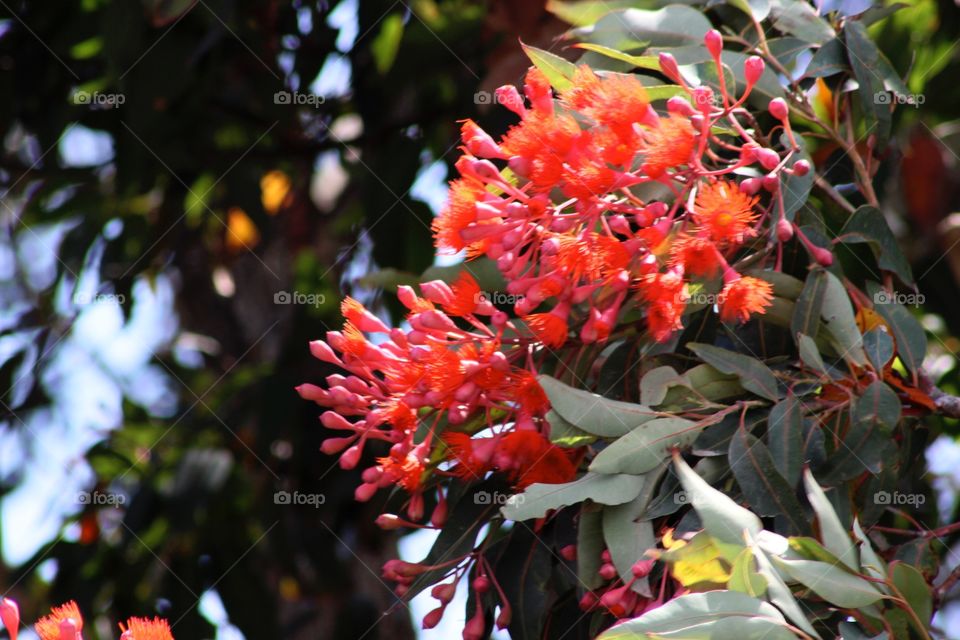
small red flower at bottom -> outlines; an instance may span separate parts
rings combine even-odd
[[[70,601],[60,606],[52,608],[51,613],[36,622],[34,628],[40,640],[75,640],[64,633],[71,625],[75,636],[79,640],[83,625],[83,619],[75,601]]]
[[[119,625],[123,633],[120,640],[174,640],[168,623],[166,620],[156,617],[152,620],[146,618],[133,617],[129,618],[125,630],[123,624]]]
[[[752,314],[763,314],[772,303],[773,294],[771,283],[754,277],[745,276],[732,281],[725,285],[718,298],[721,319],[725,322],[746,322]]]

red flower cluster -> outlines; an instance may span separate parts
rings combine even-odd
[[[324,441],[323,452],[339,455],[341,468],[355,468],[368,441],[387,442],[389,452],[364,471],[355,498],[365,502],[380,489],[397,485],[409,493],[406,521],[391,513],[379,516],[381,527],[443,526],[447,508],[443,479],[477,480],[497,472],[519,490],[533,483],[561,483],[575,478],[583,451],[560,448],[550,443],[549,404],[534,374],[550,355],[575,357],[586,344],[607,342],[619,331],[632,331],[626,314],[641,312],[648,336],[663,343],[682,328],[693,286],[720,290],[713,299],[722,322],[746,322],[772,304],[772,284],[739,271],[738,264],[750,264],[754,239],[774,237],[784,242],[796,234],[819,263],[829,261],[829,253],[813,246],[785,216],[778,191],[782,172],[802,175],[810,169],[794,145],[781,153],[763,145],[739,122],[745,100],[765,68],[760,57],[746,61],[746,90],[737,99],[722,85],[717,101],[709,87],[689,88],[670,54],[662,54],[661,71],[688,94],[668,99],[665,113],[655,110],[646,90],[633,75],[598,75],[584,65],[557,96],[542,71],[530,69],[521,94],[513,85],[498,89],[498,100],[520,118],[498,141],[469,119],[461,127],[464,155],[455,163],[461,177],[451,182],[448,205],[432,225],[438,250],[494,260],[505,279],[519,321],[493,306],[467,271],[453,284],[436,281],[397,290],[407,311],[405,329],[391,328],[350,297],[343,302],[344,328],[310,344],[314,356],[347,372],[328,376],[326,388],[305,384],[297,388],[301,396],[329,409],[320,416],[324,426],[344,434]],[[437,625],[458,581],[474,567],[472,587],[477,594],[499,585],[482,553],[475,551],[436,567],[395,561],[384,567],[384,576],[397,582],[400,594],[424,571],[446,568],[452,581],[433,588],[440,606],[423,621],[426,627]],[[622,616],[647,607],[626,584],[596,596],[596,605]],[[785,102],[772,101],[770,111],[793,144]],[[480,637],[484,626],[480,607],[464,629],[464,638]],[[428,525],[423,525],[426,491],[437,490],[437,503]],[[509,605],[500,597],[501,618],[509,620]],[[708,46],[719,68],[719,48]]]

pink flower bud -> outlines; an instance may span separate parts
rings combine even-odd
[[[720,32],[714,29],[710,29],[704,36],[704,43],[710,54],[713,59],[716,60],[720,57],[723,47],[723,40]]]
[[[339,462],[341,468],[345,470],[350,470],[356,467],[359,461],[362,450],[360,444],[349,447],[341,456]]]
[[[456,592],[456,582],[451,583],[442,583],[434,586],[431,591],[431,595],[442,603],[445,604],[452,600]]]
[[[668,112],[689,117],[695,113],[695,111],[689,101],[682,97],[678,96],[673,96],[667,100],[667,106]]]
[[[496,99],[498,103],[522,117],[525,115],[526,111],[523,98],[517,89],[514,85],[506,85],[498,88],[495,92]]]
[[[782,121],[788,119],[789,109],[787,103],[781,98],[775,98],[770,101],[768,105],[768,109],[772,116],[777,119]]]
[[[758,56],[751,56],[744,62],[744,74],[747,85],[750,86],[754,85],[760,78],[764,71],[765,65],[763,59]]]
[[[740,182],[739,187],[742,192],[748,195],[754,195],[759,192],[762,185],[760,178],[748,178]]]
[[[479,594],[483,594],[490,590],[490,580],[485,576],[477,576],[472,582],[472,587],[475,592]]]
[[[17,640],[20,624],[19,610],[16,602],[10,598],[0,597],[0,619],[8,632],[10,640]]]
[[[811,250],[812,255],[818,264],[824,267],[828,267],[832,265],[834,260],[833,254],[828,250],[814,246]]]
[[[618,574],[615,566],[609,562],[605,562],[600,568],[598,574],[605,580],[611,580],[615,578]]]
[[[398,515],[385,513],[378,516],[375,521],[376,525],[383,530],[387,531],[400,529],[404,527],[404,522]]]
[[[659,54],[659,62],[661,70],[667,77],[677,82],[682,84],[682,80],[677,63],[673,55],[669,53],[663,52]]]
[[[771,193],[776,193],[779,188],[779,179],[777,175],[771,173],[766,175],[762,179],[762,185],[765,190]]]
[[[508,627],[512,618],[512,611],[510,605],[504,601],[500,606],[500,612],[496,619],[495,623],[498,629],[502,630]]]
[[[441,620],[444,614],[445,606],[441,606],[427,613],[422,620],[422,629],[431,629],[437,626]]]
[[[71,618],[66,618],[59,623],[60,640],[76,640],[79,636],[79,631],[78,622]]]
[[[777,223],[776,229],[777,237],[780,242],[787,242],[792,238],[794,233],[792,224],[782,217]]]
[[[795,175],[800,177],[804,176],[808,174],[810,170],[810,163],[806,160],[802,159],[793,164],[792,169]]]
[[[764,169],[770,171],[776,168],[780,164],[780,155],[771,149],[765,148],[759,148],[754,151],[754,155]]]
[[[639,560],[632,566],[631,570],[634,576],[638,578],[643,578],[650,574],[656,562],[654,559],[646,558]]]
[[[572,544],[563,547],[559,550],[560,555],[563,559],[571,562],[577,560],[577,546]]]
[[[355,488],[354,497],[357,502],[367,502],[373,497],[379,488],[377,483],[364,483]]]
[[[312,356],[322,361],[334,364],[342,365],[343,364],[339,357],[334,352],[330,346],[325,342],[320,340],[309,342],[309,346]]]
[[[320,448],[323,453],[327,455],[334,455],[344,450],[356,438],[350,437],[344,438],[329,438],[323,441]]]
[[[705,114],[710,112],[714,105],[714,94],[711,88],[707,86],[700,86],[693,90],[693,95],[694,105],[696,109]]]

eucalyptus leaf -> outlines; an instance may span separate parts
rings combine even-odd
[[[522,521],[544,517],[550,511],[589,500],[606,505],[617,505],[631,501],[639,495],[644,485],[644,476],[634,475],[620,475],[588,473],[576,481],[562,484],[534,484],[527,487],[523,493],[512,495],[500,510],[505,518],[516,521]]]
[[[806,533],[809,528],[803,517],[802,509],[794,494],[793,489],[779,472],[766,446],[742,427],[732,436],[728,457],[731,469],[746,500],[754,512],[762,516],[782,516],[792,535]]]
[[[875,282],[867,282],[867,293],[875,302],[874,309],[884,320],[893,333],[896,345],[897,354],[908,370],[914,374],[918,374],[927,350],[927,339],[923,328],[910,312],[902,305],[897,302]]]
[[[861,608],[874,603],[884,596],[869,582],[851,573],[841,566],[813,560],[789,560],[781,558],[773,558],[776,567],[795,581],[799,582],[827,601],[837,606],[849,608]]]
[[[706,363],[725,373],[737,375],[744,388],[761,397],[774,401],[778,400],[780,396],[776,378],[771,370],[764,363],[757,359],[711,345],[698,343],[688,343],[687,347],[701,358]]]
[[[798,334],[804,334],[812,338],[816,338],[819,326],[827,284],[827,272],[822,269],[814,269],[808,275],[802,291],[797,299],[793,316],[791,320],[791,330],[794,336]]]
[[[616,473],[639,474],[644,473],[654,468],[669,456],[669,451],[675,448],[684,448],[690,446],[703,428],[704,424],[671,416],[670,418],[658,418],[638,426],[606,447],[594,458],[589,467],[590,471],[606,474]]]
[[[895,273],[905,284],[913,284],[913,276],[910,264],[902,252],[898,242],[882,213],[875,207],[865,205],[858,208],[847,220],[840,232],[838,237],[845,243],[868,243],[878,262],[879,268]]]
[[[532,62],[546,77],[552,86],[560,92],[573,87],[572,79],[576,69],[576,65],[557,55],[539,48],[521,43],[522,48]]]
[[[745,531],[752,535],[757,535],[763,528],[760,519],[753,513],[737,504],[728,496],[712,487],[685,463],[679,455],[674,454],[674,465],[687,496],[703,523],[704,529],[717,540],[731,544],[743,544]]]
[[[621,437],[638,426],[657,418],[658,414],[647,406],[612,400],[587,391],[573,388],[547,375],[540,375],[538,379],[551,404],[553,410],[565,420],[577,428],[592,435],[610,438]]]
[[[835,510],[808,468],[804,473],[804,481],[808,499],[817,516],[822,542],[838,559],[850,569],[855,571],[859,569],[857,552],[846,529],[841,523]]]
[[[837,351],[839,357],[850,361],[859,366],[864,366],[867,362],[863,346],[862,336],[856,322],[851,301],[843,284],[834,274],[825,271],[827,282],[823,300],[821,316],[830,341]]]

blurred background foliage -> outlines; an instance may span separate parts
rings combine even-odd
[[[506,129],[513,116],[489,103],[495,87],[520,80],[528,64],[517,40],[576,59],[562,38],[569,18],[622,6],[655,7],[652,1],[584,2],[429,0],[310,2],[231,0],[0,0],[0,459],[2,513],[0,583],[31,621],[51,605],[74,597],[91,617],[89,638],[114,638],[110,620],[133,615],[167,615],[178,637],[317,638],[413,638],[407,612],[378,577],[380,564],[396,554],[396,540],[371,525],[383,505],[354,503],[351,478],[317,450],[323,437],[315,408],[300,400],[292,388],[330,373],[310,357],[306,343],[339,325],[338,298],[347,292],[388,314],[377,285],[418,274],[435,262],[428,228],[456,154],[458,120],[471,116],[496,135]],[[926,303],[924,325],[934,336],[928,367],[946,390],[960,394],[955,354],[959,348],[960,221],[950,215],[960,209],[960,95],[953,86],[960,71],[960,12],[953,0],[917,0],[870,28],[884,51],[925,102],[897,110],[894,135],[877,179],[886,210],[907,248]],[[277,504],[275,493],[322,494],[318,506]],[[816,161],[835,185],[845,180],[825,147]]]

